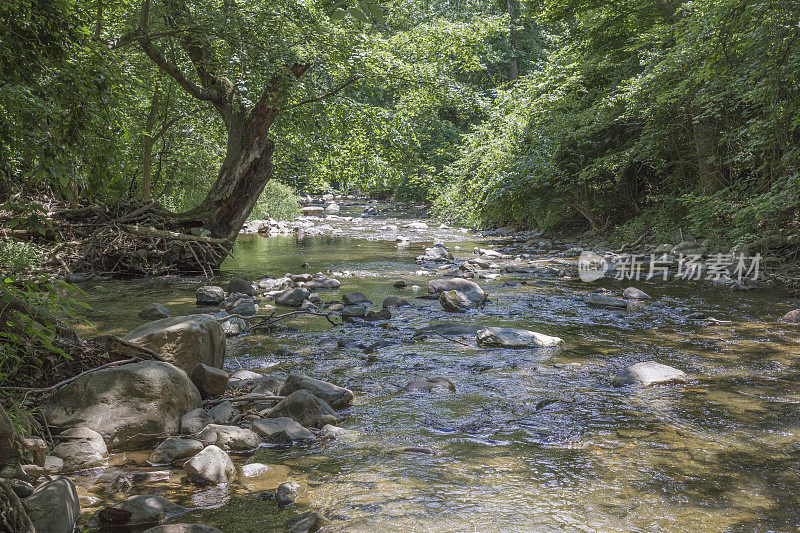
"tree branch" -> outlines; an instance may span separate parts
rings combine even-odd
[[[335,95],[345,88],[357,81],[363,78],[363,76],[357,76],[336,88],[326,93],[319,96],[301,101],[297,103],[281,109],[281,111],[292,109],[308,104],[316,102]]]

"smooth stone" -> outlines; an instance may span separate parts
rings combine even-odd
[[[166,465],[171,464],[177,461],[191,457],[195,455],[204,448],[204,444],[200,441],[192,438],[169,437],[156,447],[148,460],[151,465]]]
[[[352,391],[329,382],[324,381],[300,374],[289,374],[280,390],[279,394],[283,396],[287,396],[296,391],[301,390],[307,390],[315,396],[325,401],[327,404],[336,409],[340,409],[345,407],[350,404],[354,396]]]
[[[320,428],[326,424],[337,424],[338,418],[334,410],[323,400],[318,398],[308,391],[303,389],[295,391],[282,400],[274,407],[268,411],[267,418],[273,418],[288,417],[294,420],[303,426]]]
[[[27,497],[23,502],[36,532],[45,533],[73,533],[76,522],[80,516],[80,503],[74,483],[66,477],[57,476],[52,480],[38,485],[31,496]]]
[[[262,418],[252,421],[250,428],[267,442],[274,444],[290,444],[295,441],[312,440],[315,438],[314,434],[292,419],[287,417],[281,417],[279,418]]]
[[[780,320],[783,322],[792,323],[800,323],[800,309],[797,309],[790,311],[783,316]]]
[[[369,299],[361,292],[351,293],[345,294],[341,297],[345,306],[360,304],[366,304],[371,303]]]
[[[366,316],[368,310],[366,306],[361,304],[357,304],[355,305],[351,305],[344,307],[341,311],[342,316],[349,318],[362,318]]]
[[[660,384],[685,383],[687,379],[686,374],[681,370],[653,361],[647,361],[634,364],[627,367],[616,375],[612,382],[614,386],[632,385],[634,384],[644,386]]]
[[[225,292],[220,286],[202,286],[196,290],[196,303],[199,305],[219,305],[225,298]]]
[[[77,427],[63,431],[58,437],[62,442],[54,447],[50,454],[63,460],[62,470],[70,472],[96,467],[105,464],[108,453],[103,437],[98,433],[88,428],[82,427]]]
[[[404,298],[396,296],[390,296],[385,298],[382,303],[382,307],[386,308],[393,307],[400,307],[409,306],[412,304]]]
[[[440,304],[446,312],[463,313],[478,306],[478,302],[476,302],[466,294],[456,290],[451,290],[440,293],[439,300]],[[478,293],[470,293],[474,295]]]
[[[272,470],[272,467],[262,463],[251,463],[243,465],[241,468],[243,477],[256,477],[264,474]]]
[[[138,327],[124,337],[125,340],[149,349],[158,354],[163,360],[189,372],[200,362],[216,368],[222,368],[226,351],[226,337],[219,323],[214,317],[204,314],[197,314],[163,319],[150,322]]]
[[[476,283],[462,278],[453,278],[451,279],[441,279],[431,280],[428,285],[428,292],[431,294],[438,294],[445,291],[455,290],[466,294],[471,293],[476,293],[479,295],[484,295],[485,291]]]
[[[121,502],[116,504],[94,514],[87,523],[87,528],[113,528],[114,522],[107,519],[106,514],[113,517],[113,511],[121,511],[129,516],[123,523],[126,529],[137,527],[140,528],[159,524],[164,521],[170,516],[184,513],[186,509],[162,497],[154,495],[134,495]]]
[[[226,284],[226,291],[230,294],[238,293],[250,296],[255,296],[257,293],[254,282],[238,278],[233,278]]]
[[[300,488],[299,484],[295,482],[285,482],[280,484],[276,490],[275,499],[279,507],[284,507],[293,504],[297,498],[297,494]]]
[[[214,424],[210,424],[208,428],[213,429],[217,434],[217,439],[216,446],[224,450],[237,451],[247,451],[252,450],[258,447],[260,443],[260,438],[256,433],[248,429],[235,426],[230,426]]]
[[[51,474],[59,473],[64,467],[64,461],[59,457],[51,455],[47,455],[45,458],[44,467],[45,471]]]
[[[477,334],[477,344],[482,347],[526,348],[537,347],[554,347],[562,344],[563,340],[560,338],[546,335],[528,330],[512,328],[492,327],[481,329]]]
[[[322,517],[316,512],[312,511],[308,511],[297,516],[289,520],[286,525],[286,533],[311,533],[315,531],[318,531],[322,523]]]
[[[143,308],[138,314],[138,318],[149,321],[172,317],[171,314],[167,308],[163,304],[157,303],[152,303]]]
[[[652,298],[649,295],[643,291],[635,287],[627,287],[622,294],[624,299],[641,300],[648,300]]]
[[[373,310],[369,310],[364,316],[364,320],[371,321],[388,320],[392,318],[391,311],[387,308],[383,308],[377,311]]]
[[[628,304],[626,300],[601,294],[591,294],[585,298],[585,302],[589,305],[595,307],[620,309],[627,308]]]
[[[300,307],[310,293],[309,291],[303,288],[291,288],[293,289],[288,289],[282,292],[275,297],[275,301],[277,305],[292,307]]]
[[[187,473],[191,482],[201,486],[206,485],[216,485],[226,483],[236,475],[236,469],[234,464],[229,455],[224,451],[215,445],[210,445],[205,448],[186,462],[184,465],[184,469]]]

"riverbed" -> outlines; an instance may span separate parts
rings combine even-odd
[[[277,331],[228,338],[227,371],[245,368],[276,375],[300,372],[353,389],[356,397],[340,425],[359,433],[351,438],[282,447],[266,447],[236,462],[261,462],[273,467],[267,474],[222,488],[196,488],[182,481],[182,470],[146,467],[147,452],[112,455],[109,467],[76,476],[85,520],[95,511],[135,493],[157,493],[193,510],[175,521],[210,524],[227,533],[283,531],[286,520],[308,509],[320,513],[332,531],[394,532],[795,530],[800,523],[800,385],[798,367],[800,327],[777,322],[784,313],[800,306],[799,301],[771,291],[730,292],[704,284],[605,280],[587,284],[568,274],[575,264],[557,245],[551,252],[531,253],[514,236],[483,235],[425,220],[428,229],[402,228],[424,216],[418,209],[379,205],[380,214],[366,219],[316,219],[320,235],[241,235],[215,284],[236,276],[252,280],[292,273],[332,272],[343,284],[338,291],[320,291],[323,301],[340,300],[342,294],[361,291],[377,306],[391,294],[407,298],[413,305],[395,309],[391,321],[335,326],[318,317],[292,317]],[[148,303],[164,303],[175,315],[195,312],[195,291],[208,279],[173,277],[91,283],[84,287],[92,328],[82,332],[124,334],[142,323],[136,313]],[[493,279],[474,279],[490,294],[487,306],[461,314],[445,313],[437,300],[425,299],[427,282],[437,277],[434,265],[418,265],[415,258],[436,241],[444,243],[457,258],[473,258],[476,246],[509,253],[522,268]],[[437,323],[524,328],[565,339],[562,348],[530,350],[480,349],[471,337],[414,336],[418,329]],[[688,384],[644,388],[612,386],[610,378],[625,365],[650,359],[681,369],[689,375]],[[633,284],[653,298],[625,311],[588,307],[583,298],[603,286],[617,296]],[[297,481],[303,489],[295,505],[281,511],[259,494],[287,480]],[[440,376],[450,379],[456,391],[402,392],[408,380]],[[116,477],[132,472],[139,473],[130,492],[121,494],[111,487]],[[340,216],[359,215],[364,205],[345,206]],[[694,312],[718,319],[717,323],[689,318]],[[373,351],[362,348],[378,341],[393,343]],[[399,278],[408,282],[405,290],[392,287]],[[353,341],[342,348],[324,340]]]

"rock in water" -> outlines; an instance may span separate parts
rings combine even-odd
[[[167,465],[179,460],[194,456],[202,450],[204,446],[199,440],[188,438],[180,438],[172,437],[167,439],[157,446],[148,460],[149,463],[155,465]]]
[[[246,280],[239,278],[232,278],[228,283],[226,287],[228,293],[231,294],[238,293],[243,294],[249,296],[255,296],[257,292],[255,288],[254,282]]]
[[[382,308],[397,307],[402,307],[411,305],[409,301],[404,298],[396,296],[389,296],[384,299],[382,303]]]
[[[278,486],[275,495],[275,500],[279,507],[284,507],[292,504],[296,500],[300,485],[295,482],[285,482]]]
[[[201,398],[197,389],[185,373],[171,364],[157,361],[144,361],[104,369],[81,376],[59,389],[40,406],[50,424],[59,428],[87,427],[101,434],[109,448],[118,448],[125,444],[145,444],[178,432],[182,415],[200,406]]]
[[[107,447],[102,436],[97,432],[85,427],[76,427],[65,431],[58,435],[60,442],[51,452],[53,456],[60,458],[63,462],[62,468],[68,472],[95,467],[104,464],[107,456]]]
[[[267,442],[275,444],[290,444],[295,441],[312,440],[315,438],[314,434],[290,418],[286,417],[278,418],[263,418],[255,420],[251,424],[251,429],[255,432]]]
[[[603,308],[622,309],[627,308],[627,301],[623,299],[613,297],[600,294],[591,294],[585,298],[585,302],[590,306]]]
[[[325,401],[318,398],[306,390],[299,390],[292,393],[270,410],[267,415],[268,418],[288,417],[296,421],[303,426],[320,428],[327,424],[335,424],[339,421],[335,412]]]
[[[388,320],[392,318],[391,312],[389,308],[383,308],[377,311],[373,310],[368,310],[364,316],[364,320],[371,321]]]
[[[350,390],[334,384],[299,374],[289,374],[280,390],[279,394],[283,396],[287,396],[296,391],[301,390],[306,390],[310,392],[315,396],[323,400],[332,407],[337,409],[341,409],[349,405],[354,396]]]
[[[36,532],[49,533],[72,533],[76,522],[80,516],[80,504],[74,483],[66,477],[56,476],[53,480],[38,485],[33,494],[25,499],[23,503],[35,528]]]
[[[196,303],[199,305],[219,305],[225,298],[225,292],[221,287],[215,286],[201,286],[196,292]]]
[[[216,485],[226,483],[235,476],[236,472],[235,466],[229,455],[221,449],[215,445],[210,445],[189,460],[184,465],[184,469],[187,473],[191,482],[202,486],[207,485]]]
[[[361,292],[356,292],[354,293],[344,294],[342,298],[345,306],[355,305],[360,304],[371,304],[370,300]]]
[[[151,321],[171,317],[171,314],[165,306],[159,303],[153,303],[148,305],[137,314],[140,319]]]
[[[322,523],[322,517],[317,513],[312,511],[308,511],[297,516],[288,521],[286,525],[286,533],[311,533],[318,530]]]
[[[443,309],[448,312],[463,313],[470,309],[478,307],[478,302],[474,301],[469,295],[457,290],[450,290],[440,293],[439,301]],[[483,296],[473,292],[468,294],[474,295],[483,300]]]
[[[477,344],[482,347],[526,348],[543,347],[553,347],[562,344],[563,340],[561,338],[550,336],[527,330],[511,328],[494,327],[490,327],[477,331]]]
[[[166,524],[158,526],[145,530],[144,533],[222,533],[222,531],[216,528],[210,526],[198,524],[187,524],[181,523],[179,524]]]
[[[403,389],[405,391],[419,391],[430,392],[434,390],[446,390],[451,392],[455,392],[455,386],[451,381],[443,377],[436,377],[423,380],[414,380],[408,383]]]
[[[451,279],[439,279],[430,281],[428,285],[428,292],[431,294],[438,294],[442,292],[454,290],[459,291],[465,294],[474,293],[482,296],[486,294],[484,291],[477,283],[461,278],[453,278]]]
[[[202,363],[200,363],[193,368],[191,374],[191,379],[197,388],[203,399],[217,398],[223,395],[227,387],[229,377],[227,372],[218,368],[211,367]]]
[[[197,433],[210,424],[214,422],[212,416],[202,408],[196,408],[182,416],[180,422],[180,433],[184,435],[192,435]]]
[[[162,319],[147,323],[133,330],[124,339],[153,351],[166,361],[175,365],[187,372],[191,371],[196,364],[203,363],[214,368],[221,368],[225,359],[226,343],[225,334],[217,320],[211,316],[202,314]]]
[[[308,290],[301,288],[295,288],[291,289],[287,289],[276,296],[275,301],[277,305],[292,307],[299,307],[305,299],[309,296],[310,292]]]
[[[795,309],[785,314],[781,319],[782,322],[793,323],[800,323],[800,309]]]
[[[111,518],[118,514],[126,516],[123,523],[126,530],[132,529],[139,530],[144,527],[157,525],[166,520],[169,516],[185,512],[186,509],[162,497],[154,495],[134,495],[119,503],[100,511],[91,517],[87,524],[87,528],[98,528],[115,530],[113,526],[118,524]]]
[[[230,426],[214,424],[210,424],[208,428],[214,430],[217,434],[217,438],[216,445],[224,450],[239,451],[247,451],[252,450],[258,447],[260,442],[259,436],[254,432],[248,429],[235,426]]]
[[[675,368],[653,361],[645,361],[629,366],[616,375],[613,380],[613,384],[617,386],[630,385],[635,384],[643,386],[648,386],[658,384],[685,383],[687,378],[684,372]]]
[[[623,298],[627,299],[640,300],[648,300],[652,298],[649,295],[643,291],[635,287],[627,287],[623,292]]]

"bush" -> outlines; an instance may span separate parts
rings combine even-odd
[[[298,202],[298,198],[295,192],[292,188],[277,181],[272,180],[267,183],[250,216],[250,220],[271,218],[279,220],[290,220],[300,215],[300,211]]]
[[[12,239],[0,242],[0,272],[8,274],[17,274],[36,270],[41,267],[45,252],[43,247],[31,243],[19,241]]]

